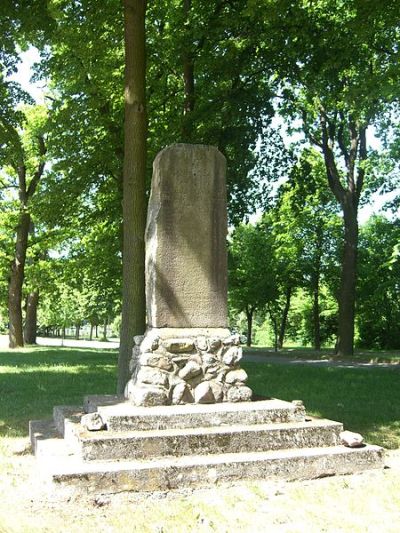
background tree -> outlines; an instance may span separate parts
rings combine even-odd
[[[229,253],[228,257],[229,273],[228,279],[229,283],[229,302],[231,307],[238,312],[244,312],[247,320],[247,345],[252,346],[252,332],[254,313],[262,310],[268,304],[272,305],[278,297],[276,278],[277,268],[273,251],[272,231],[268,232],[265,224],[254,226],[250,224],[238,226],[231,235],[229,243]]]
[[[4,175],[10,189],[14,188],[18,196],[9,196],[15,222],[15,246],[9,274],[8,297],[9,325],[9,343],[11,348],[24,345],[23,334],[22,309],[22,290],[29,235],[32,222],[30,205],[44,173],[46,151],[45,130],[46,132],[47,113],[44,108],[36,106],[32,108],[25,108],[23,130],[3,121],[0,132],[2,144],[1,149],[1,164],[4,170]]]
[[[264,17],[265,31],[262,40],[268,50],[267,60],[271,60],[271,46],[275,49],[274,64],[278,74],[280,93],[282,97],[281,111],[292,119],[296,117],[302,119],[303,131],[310,142],[320,148],[324,158],[328,183],[343,213],[344,239],[339,307],[338,336],[337,350],[339,355],[350,355],[353,351],[355,301],[357,272],[358,226],[357,214],[362,191],[368,176],[368,165],[367,128],[377,120],[385,107],[398,97],[393,87],[398,74],[397,45],[399,29],[396,17],[392,18],[396,9],[394,1],[388,0],[378,5],[355,0],[344,6],[330,0],[313,3],[293,3],[288,0],[283,2],[270,2]],[[256,1],[251,4],[252,9],[261,9],[261,4]]]
[[[400,297],[400,265],[399,261],[391,261],[393,250],[400,239],[400,227],[398,221],[393,222],[381,216],[371,218],[361,229],[360,236],[360,267],[357,317],[358,341],[361,346],[370,348],[385,349],[398,349],[400,345]]]

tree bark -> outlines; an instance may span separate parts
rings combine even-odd
[[[104,321],[103,328],[103,340],[107,340],[107,330],[108,320],[107,317]]]
[[[327,173],[328,183],[335,197],[340,204],[343,212],[344,230],[344,243],[339,301],[338,335],[336,347],[336,356],[352,356],[354,352],[354,330],[357,270],[358,226],[357,218],[359,201],[365,178],[365,167],[363,163],[367,160],[366,125],[357,124],[350,116],[347,125],[350,140],[349,147],[346,146],[344,134],[344,123],[338,128],[338,144],[344,158],[346,169],[346,188],[341,184],[340,173],[335,159],[334,146],[334,135],[329,132],[336,130],[334,125],[330,123],[323,109],[321,115],[322,146]],[[358,170],[356,174],[356,163],[358,157]]]
[[[313,304],[313,341],[314,349],[318,351],[321,349],[320,317],[320,305],[319,301],[320,291],[321,262],[322,250],[322,241],[323,235],[321,226],[319,225],[316,230],[316,249],[314,269],[312,280]]]
[[[91,322],[90,327],[90,331],[89,340],[92,341],[93,339],[93,332],[94,326]]]
[[[337,356],[346,356],[353,355],[354,349],[354,330],[357,270],[358,227],[357,214],[357,209],[354,208],[350,199],[343,207],[344,221],[344,244],[342,268],[339,296],[339,308],[338,329],[337,352]]]
[[[286,297],[285,304],[282,316],[279,333],[278,340],[278,347],[280,350],[283,346],[284,339],[287,323],[288,316],[290,308],[291,298],[292,292],[292,288],[288,287],[286,291]]]
[[[9,281],[8,296],[9,328],[9,348],[24,347],[22,312],[22,289],[24,278],[24,273],[26,258],[29,231],[31,218],[29,212],[23,210],[20,214],[19,225],[18,223],[15,250],[15,255],[11,265]]]
[[[184,99],[183,109],[182,130],[182,138],[184,142],[191,142],[192,138],[191,114],[195,106],[195,94],[194,71],[194,65],[193,54],[191,50],[193,44],[190,33],[190,12],[192,5],[192,0],[183,0],[184,21],[184,25],[186,37],[184,45],[183,56],[182,60],[183,64]]]
[[[37,330],[37,311],[39,300],[39,290],[33,290],[28,294],[26,302],[26,309],[25,322],[24,337],[25,343],[30,344],[36,344]]]
[[[118,369],[117,393],[122,393],[129,378],[129,363],[133,347],[133,336],[144,334],[145,328],[145,247],[144,238],[146,215],[145,179],[146,175],[146,148],[147,126],[145,86],[146,71],[145,22],[146,0],[124,0],[125,54],[125,106],[123,186],[123,246],[122,315]]]
[[[320,325],[320,316],[319,293],[319,278],[315,283],[313,290],[313,341],[314,349],[318,352],[321,348]]]
[[[79,340],[80,336],[80,325],[81,324],[77,323],[75,325],[75,339],[78,340]]]
[[[252,307],[246,307],[247,328],[247,337],[246,344],[249,348],[252,344],[252,331],[253,317],[255,309]]]

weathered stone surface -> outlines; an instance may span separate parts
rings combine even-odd
[[[198,336],[196,339],[196,348],[201,351],[207,351],[209,347],[207,337],[203,336]]]
[[[225,158],[216,148],[210,146],[177,144],[167,148],[158,154],[154,162],[151,194],[149,202],[146,235],[146,290],[148,321],[149,327],[227,327],[227,256],[226,249],[227,215],[226,211]]]
[[[231,346],[224,354],[222,359],[224,363],[228,365],[232,365],[235,364],[241,360],[242,356],[242,348],[238,346]]]
[[[191,428],[208,427],[224,425],[245,425],[266,424],[288,422],[305,422],[305,412],[302,417],[291,403],[276,399],[262,401],[248,402],[203,404],[155,407],[155,408],[135,406],[126,401],[111,405],[107,405],[108,400],[106,396],[105,400],[99,399],[98,409],[110,430],[117,431],[159,430],[177,428]]]
[[[239,346],[240,344],[240,335],[238,334],[234,334],[227,337],[222,341],[224,345],[234,345]]]
[[[171,370],[173,367],[172,362],[166,357],[162,355],[151,353],[153,352],[147,352],[142,354],[140,360],[141,364],[146,366],[155,367],[164,370]]]
[[[155,368],[150,367],[142,366],[139,371],[137,377],[137,382],[142,383],[164,387],[168,387],[168,377],[166,374]]]
[[[128,390],[127,397],[136,405],[148,407],[152,406],[167,405],[169,399],[167,394],[164,388],[153,386],[138,386],[136,385],[132,387],[131,391]]]
[[[172,353],[179,353],[191,352],[194,348],[194,342],[190,339],[169,339],[162,342],[166,350]]]
[[[89,431],[97,431],[102,430],[105,428],[105,424],[100,414],[95,412],[93,413],[89,413],[82,416],[80,421],[81,425],[87,429]]]
[[[210,337],[209,347],[209,351],[213,353],[215,353],[220,348],[222,343],[221,339],[213,337],[211,339]]]
[[[190,361],[196,362],[197,364],[201,366],[203,365],[203,361],[202,356],[198,353],[190,355],[189,360]]]
[[[140,345],[144,339],[144,335],[136,335],[138,336],[134,336],[134,343],[136,346],[140,346]]]
[[[363,446],[363,442],[364,440],[361,434],[352,432],[350,431],[344,431],[340,433],[340,437],[341,441],[345,446],[353,448]]]
[[[226,375],[225,379],[226,383],[230,384],[234,384],[239,382],[243,383],[247,381],[248,377],[246,372],[242,369],[236,369],[238,370],[233,370],[228,372]]]
[[[223,401],[224,391],[222,384],[215,381],[210,381],[210,386],[216,403],[217,402],[221,402]]]
[[[232,386],[234,387],[229,388],[227,392],[227,401],[231,402],[235,402],[250,401],[252,397],[252,392],[250,388],[246,386]]]
[[[215,402],[215,398],[209,381],[202,381],[194,390],[194,398],[196,403],[213,403]]]
[[[179,372],[178,374],[181,379],[189,380],[201,374],[202,372],[202,368],[197,362],[190,360]]]
[[[191,391],[189,387],[186,383],[182,382],[174,386],[172,393],[172,404],[176,405],[181,404],[192,403],[194,402],[194,398]]]
[[[140,350],[139,346],[134,345],[132,352],[132,357],[129,363],[129,369],[131,373],[134,371],[137,365],[139,358],[140,354]]]

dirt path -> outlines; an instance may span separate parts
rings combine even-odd
[[[380,363],[352,360],[354,361],[342,361],[330,359],[312,359],[291,357],[283,355],[272,355],[268,353],[264,354],[250,354],[244,353],[243,360],[245,361],[261,363],[297,365],[303,365],[319,367],[329,367],[352,368],[386,368],[400,371],[400,366],[399,362],[388,362]]]
[[[148,493],[124,493],[113,495],[69,495],[43,484],[35,460],[29,453],[27,439],[11,439],[0,458],[0,533],[34,533],[68,531],[68,533],[131,533],[230,532],[260,533],[265,531],[294,533],[339,532],[356,532],[373,531],[397,533],[400,520],[400,452],[389,452],[387,462],[390,468],[349,476],[338,476],[308,481],[284,482],[261,481],[248,483],[244,482],[233,485],[212,485],[203,489]]]

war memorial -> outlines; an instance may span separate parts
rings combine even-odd
[[[352,473],[383,466],[383,449],[362,443],[356,435],[345,432],[341,423],[307,416],[301,400],[285,401],[273,398],[255,401],[247,384],[248,376],[240,364],[242,353],[239,336],[230,334],[227,317],[227,258],[226,247],[227,225],[225,158],[212,146],[176,144],[161,151],[155,159],[146,230],[146,288],[147,328],[144,336],[135,337],[131,366],[132,375],[126,387],[124,396],[86,396],[82,406],[55,406],[53,420],[32,421],[30,425],[31,440],[40,473],[52,483],[92,493],[168,490],[253,479],[309,479],[335,474]]]

